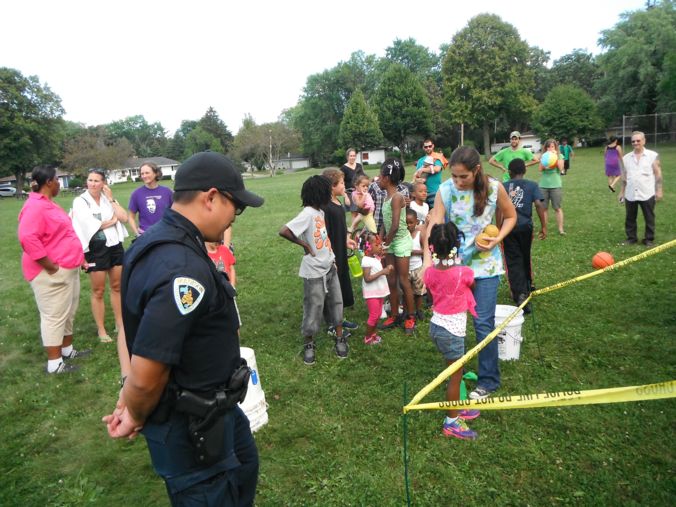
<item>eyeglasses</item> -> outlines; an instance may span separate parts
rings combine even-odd
[[[433,145],[423,145],[423,147],[424,149],[433,148]]]
[[[639,143],[642,141],[639,139],[635,139],[637,140],[631,140],[632,145],[633,144]]]
[[[241,215],[246,208],[247,206],[242,203],[236,199],[230,194],[228,192],[222,191],[219,190],[219,193],[229,200],[234,204],[235,208],[235,215],[237,216]]]
[[[104,170],[95,168],[91,168],[93,169],[89,169],[88,174],[93,174],[91,173],[97,174],[105,178],[105,174]]]

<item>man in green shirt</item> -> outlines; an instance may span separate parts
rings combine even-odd
[[[510,162],[515,159],[520,159],[524,161],[527,167],[538,163],[539,159],[535,158],[532,152],[525,148],[520,147],[520,142],[521,136],[519,131],[513,131],[510,135],[510,148],[503,149],[489,159],[489,164],[502,170],[503,172],[503,181],[509,181],[508,167]]]
[[[564,169],[561,173],[561,175],[566,175],[570,167],[570,161],[574,156],[574,152],[572,146],[568,145],[568,140],[566,137],[562,137],[560,147],[559,145],[560,152],[563,156],[564,164]]]

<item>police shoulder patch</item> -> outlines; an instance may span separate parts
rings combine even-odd
[[[204,295],[205,291],[204,286],[193,278],[185,277],[178,277],[174,279],[173,288],[173,292],[176,305],[179,311],[183,315],[187,315],[198,307]]]

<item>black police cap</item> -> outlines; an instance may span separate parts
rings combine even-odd
[[[237,201],[246,206],[255,207],[261,206],[265,200],[261,197],[246,190],[240,173],[229,158],[222,154],[215,152],[201,152],[192,156],[183,162],[176,172],[174,191],[186,191],[195,190],[206,191],[213,188],[230,193]]]

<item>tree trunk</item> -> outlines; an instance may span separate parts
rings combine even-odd
[[[487,122],[483,122],[483,131],[484,155],[489,159],[491,155],[490,146],[490,124]]]
[[[20,171],[15,172],[16,182],[16,191],[15,198],[20,200],[23,196],[24,177],[24,173]]]

